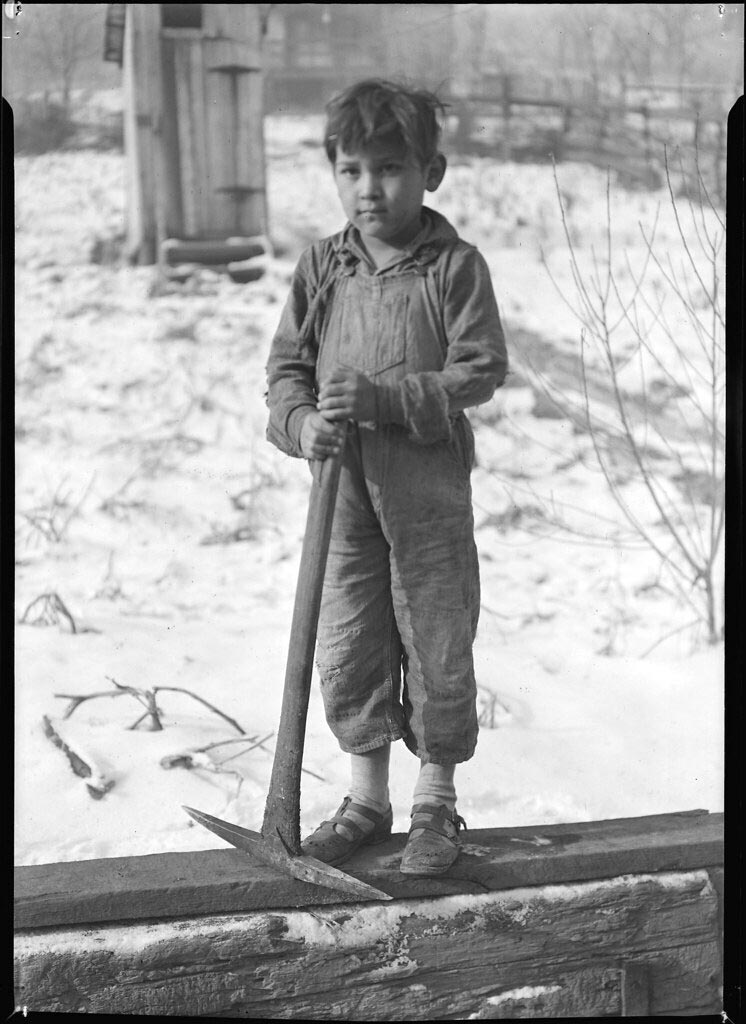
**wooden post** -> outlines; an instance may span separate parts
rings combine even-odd
[[[644,157],[646,173],[650,178],[652,169],[652,162],[650,128],[650,110],[647,103],[643,103],[641,110],[643,117],[643,129]]]
[[[568,102],[562,106],[562,123],[561,132],[559,140],[559,151],[555,156],[557,161],[563,160],[567,151],[572,124],[572,116],[573,110],[571,104]]]
[[[511,131],[511,97],[512,89],[511,76],[505,73],[502,77],[502,87],[501,104],[503,123],[503,137],[501,141],[501,155],[503,160],[508,161],[512,158]]]
[[[180,219],[179,196],[174,184],[178,179],[178,169],[169,158],[167,142],[171,114],[164,106],[164,81],[159,4],[130,4],[127,9],[125,36],[124,77],[125,99],[125,140],[129,183],[128,244],[132,257],[145,264],[155,262],[158,248],[170,227]]]
[[[725,117],[721,117],[718,121],[717,144],[717,150],[715,158],[716,193],[720,201],[724,203],[726,198],[725,179],[723,172],[726,160],[726,137],[727,129]]]
[[[207,128],[204,106],[203,62],[202,41],[198,32],[188,33],[176,30],[164,30],[164,47],[170,53],[169,70],[173,70],[172,83],[174,104],[173,113],[175,152],[178,156],[179,177],[175,179],[175,190],[180,194],[183,213],[181,225],[172,228],[168,235],[199,237],[205,234],[205,210],[208,200],[208,183],[205,136]]]
[[[124,131],[127,177],[127,248],[130,261],[147,263],[153,261],[155,250],[155,216],[153,200],[154,189],[152,167],[151,112],[144,100],[137,81],[136,66],[142,43],[142,26],[135,7],[131,5],[125,24],[123,59]]]
[[[598,119],[598,131],[596,143],[599,156],[603,158],[607,133],[608,125],[609,110],[600,104],[596,106]]]
[[[621,989],[621,1015],[647,1017],[650,1009],[649,989],[650,985],[649,968],[645,963],[632,963],[622,966]]]
[[[209,220],[205,232],[212,237],[267,235],[268,231],[265,180],[263,125],[263,85],[260,4],[214,4],[204,6],[204,35],[203,48],[205,131]]]
[[[473,101],[468,96],[465,100],[461,98],[453,102],[457,120],[457,125],[453,140],[453,145],[457,153],[462,154],[470,153],[473,148],[471,136],[473,127]]]

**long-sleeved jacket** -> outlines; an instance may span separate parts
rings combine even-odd
[[[402,424],[414,439],[426,444],[450,438],[453,419],[466,408],[488,401],[505,379],[508,363],[505,340],[487,264],[476,248],[460,239],[453,226],[439,213],[423,207],[425,226],[397,262],[377,270],[360,244],[357,230],[349,223],[344,230],[309,246],[301,255],[292,280],[290,293],[271,347],[267,368],[268,439],[286,454],[301,457],[300,430],[304,417],[315,408],[325,340],[330,331],[348,331],[351,323],[357,348],[345,363],[366,374],[376,386],[377,422]],[[391,338],[356,318],[356,284],[376,288],[376,277],[400,275],[404,288],[387,289],[404,296],[392,317],[390,310],[386,322],[394,325]],[[335,337],[335,358],[344,351],[345,338]],[[366,351],[365,345],[377,346],[380,351]],[[364,275],[364,280],[353,281],[355,275]],[[365,316],[371,317],[369,300]]]

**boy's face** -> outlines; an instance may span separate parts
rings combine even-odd
[[[345,214],[360,232],[364,240],[381,243],[396,248],[406,246],[421,229],[420,217],[425,190],[434,191],[439,185],[445,170],[445,159],[440,155],[423,168],[403,145],[394,141],[374,143],[359,151],[347,152],[338,147],[334,167],[334,179]]]

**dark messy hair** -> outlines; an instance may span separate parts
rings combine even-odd
[[[437,155],[441,129],[437,116],[445,114],[445,104],[432,92],[381,79],[374,78],[359,82],[332,99],[326,106],[327,119],[324,137],[324,145],[329,161],[335,163],[338,146],[348,152],[359,151],[375,142],[395,140],[417,159],[423,167]]]

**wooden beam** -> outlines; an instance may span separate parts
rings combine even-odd
[[[691,870],[716,867],[723,864],[723,815],[694,811],[606,821],[466,831],[462,855],[446,876],[428,879],[404,876],[397,870],[406,836],[399,834],[375,848],[362,849],[345,866],[346,871],[399,899],[491,892],[518,887],[577,882],[636,873]],[[346,898],[332,890],[303,883],[257,863],[232,847],[205,851],[22,866],[15,868],[15,923],[19,930],[90,923],[179,917],[343,903]]]
[[[271,910],[123,924],[20,932],[16,937],[16,1006],[33,1011],[107,1013],[177,1017],[242,1017],[268,1019],[375,1021],[713,1015],[722,1009],[717,899],[706,870],[624,875],[610,879],[482,893],[296,910]]]

